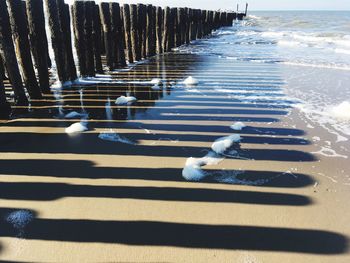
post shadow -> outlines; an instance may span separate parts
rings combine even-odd
[[[51,201],[66,197],[80,197],[103,198],[113,198],[143,200],[174,201],[191,202],[205,202],[228,203],[235,203],[269,205],[300,206],[304,206],[312,204],[312,200],[308,197],[302,195],[279,193],[250,191],[228,190],[192,188],[167,187],[109,186],[75,185],[64,183],[41,183],[14,182],[2,182],[0,185],[0,198],[7,200],[24,200]]]
[[[182,168],[147,168],[125,167],[107,167],[95,166],[93,162],[84,160],[57,160],[47,159],[35,160],[25,159],[17,160],[12,159],[8,160],[0,160],[1,173],[5,175],[28,176],[38,176],[64,178],[102,179],[119,179],[136,180],[159,181],[163,181],[182,182],[187,181],[181,176]],[[271,171],[255,171],[247,170],[238,175],[237,179],[254,181],[263,179],[269,182],[258,187],[270,187],[293,188],[306,187],[314,184],[314,180],[308,175],[297,173],[292,175]],[[200,183],[219,183],[212,181],[209,177]],[[219,174],[222,170],[209,170],[214,174]],[[224,170],[229,173],[231,170]]]
[[[348,238],[342,234],[330,231],[320,230],[267,227],[236,225],[216,225],[149,221],[125,221],[74,219],[48,219],[36,217],[25,227],[23,237],[28,240],[38,240],[67,242],[120,244],[138,246],[160,246],[209,249],[263,251],[298,253],[325,255],[333,255],[346,253],[348,249]],[[3,226],[0,230],[0,237],[16,237],[16,231],[10,223],[4,221],[2,216],[1,222]]]

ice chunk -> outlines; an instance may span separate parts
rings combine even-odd
[[[80,122],[76,122],[78,123],[75,123],[71,125],[65,129],[65,132],[69,134],[76,133],[80,133],[88,130],[87,125],[86,127],[86,123]]]
[[[218,139],[213,143],[211,147],[213,151],[219,154],[223,153],[224,152],[229,148],[231,147],[234,142],[239,142],[241,138],[240,135],[236,134],[234,134],[232,135],[223,137]]]
[[[242,129],[246,127],[247,126],[243,123],[241,122],[238,122],[234,123],[234,124],[230,126],[230,128],[237,131],[241,131]]]
[[[115,102],[115,104],[119,105],[123,105],[137,101],[138,100],[134,97],[132,96],[124,97],[126,96],[121,96],[117,98]]]
[[[198,85],[199,81],[195,78],[194,78],[191,76],[190,76],[184,80],[183,83],[183,84],[191,86],[189,85]]]

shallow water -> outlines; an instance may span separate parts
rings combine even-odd
[[[282,98],[286,93],[290,99],[301,112],[301,116],[307,121],[309,127],[322,126],[325,131],[333,135],[335,142],[344,142],[350,139],[350,74],[350,12],[319,12],[303,11],[294,12],[253,12],[244,22],[236,22],[233,27],[225,28],[214,33],[214,38],[196,42],[193,46],[179,48],[179,52],[188,52],[198,54],[205,54],[209,51],[212,56],[223,58],[229,61],[246,61],[263,64],[268,69],[277,64],[275,68],[278,78],[269,80],[268,86],[282,88],[272,94],[269,90],[248,96],[241,94],[249,100],[264,99],[268,100],[275,99],[281,96],[281,102],[287,98]],[[231,92],[221,86],[215,89],[222,94]],[[259,85],[263,85],[263,75],[255,75],[259,81]]]

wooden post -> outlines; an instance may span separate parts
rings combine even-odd
[[[170,16],[169,33],[169,40],[168,51],[171,51],[175,46],[175,30],[176,14],[177,8],[171,8],[170,11]]]
[[[245,12],[245,16],[247,16],[248,4],[249,3],[246,3]]]
[[[131,40],[131,30],[130,11],[130,7],[128,4],[124,4],[123,7],[123,14],[125,37],[126,47],[127,51],[127,55],[129,63],[133,63],[132,43]]]
[[[163,22],[164,27],[163,32],[163,36],[162,43],[164,53],[169,51],[169,42],[170,38],[169,34],[170,34],[169,30],[170,26],[170,21],[171,11],[169,7],[165,7],[164,11]]]
[[[103,70],[101,58],[101,38],[102,40],[101,33],[101,20],[99,11],[99,7],[94,2],[93,7],[93,45],[94,59],[96,72],[102,74]]]
[[[174,47],[179,47],[181,44],[181,39],[180,22],[180,9],[178,8],[174,8],[174,41]]]
[[[155,29],[154,25],[155,17],[153,13],[153,9],[154,10],[152,5],[147,5],[147,21],[146,40],[146,57],[149,57],[154,55],[155,53],[155,46],[154,48],[155,40]]]
[[[46,8],[48,15],[49,24],[51,35],[51,42],[55,57],[57,72],[59,81],[64,82],[69,79],[66,74],[65,65],[65,55],[63,37],[60,28],[59,16],[58,11],[57,4],[56,0],[45,0]]]
[[[75,45],[77,53],[80,72],[80,76],[82,77],[86,77],[88,76],[88,72],[86,66],[86,47],[85,43],[86,43],[84,31],[84,2],[80,1],[75,1],[73,5],[72,12],[74,31]]]
[[[156,9],[158,9],[154,6],[152,6],[152,27],[151,50],[151,54],[152,56],[156,55],[157,38],[156,33],[157,22],[156,19]]]
[[[190,16],[191,18],[190,11],[192,9],[188,8],[185,8],[185,17],[186,21],[185,26],[185,43],[188,44],[190,43],[190,22],[191,24]]]
[[[141,58],[145,58],[146,56],[146,50],[147,46],[146,41],[147,35],[146,37],[147,18],[147,8],[146,6],[142,4],[138,4],[137,7],[137,17],[138,27],[137,25],[138,31],[138,37],[141,54]]]
[[[138,9],[137,5],[131,4],[130,7],[130,22],[131,40],[133,57],[133,61],[137,61],[141,60],[141,51],[139,43],[138,24]]]
[[[84,15],[85,13],[84,20],[84,27],[86,52],[86,65],[87,73],[89,77],[94,77],[95,75],[94,53],[93,46],[93,16],[94,2],[90,1],[86,1],[85,3],[84,1]]]
[[[202,34],[202,26],[203,28],[202,19],[202,11],[198,9],[197,12],[197,22],[198,20],[197,25],[198,25],[197,28],[197,39],[201,39],[203,37]]]
[[[37,82],[30,51],[30,46],[28,36],[29,34],[25,14],[21,0],[7,0],[8,3],[10,18],[12,32],[12,36],[15,43],[19,61],[22,70],[23,76],[22,76],[28,92],[31,99],[38,99],[42,97],[40,89]]]
[[[161,7],[157,7],[156,12],[156,30],[157,54],[159,54],[163,53],[162,39],[163,27],[163,11]]]
[[[192,41],[196,39],[195,19],[195,11],[194,9],[190,9],[189,12],[189,16],[190,22],[189,20],[190,26],[190,30],[189,28],[190,33],[190,37],[189,35],[190,41]]]
[[[24,90],[20,73],[17,61],[15,50],[12,38],[12,34],[10,28],[9,14],[8,14],[6,1],[0,1],[0,51],[2,58],[6,65],[8,76],[13,88],[14,92],[14,99],[16,105],[27,105],[28,101],[26,96]]]
[[[48,45],[45,26],[45,20],[43,8],[43,4],[42,0],[27,0],[27,6],[26,4],[27,11],[29,31],[31,51],[34,59],[34,63],[38,73],[39,81],[40,88],[42,93],[50,93],[49,80],[49,76],[48,67],[49,69],[48,60]]]
[[[77,73],[75,65],[72,47],[71,28],[71,20],[70,16],[69,5],[67,4],[63,4],[60,9],[60,12],[62,12],[62,16],[60,13],[63,33],[65,45],[66,57],[67,65],[66,69],[67,71],[67,75],[71,81],[73,81],[77,79]]]
[[[111,17],[109,9],[109,3],[100,3],[100,12],[103,30],[105,47],[106,58],[107,62],[107,66],[109,70],[113,70],[113,60],[112,49],[113,51],[112,42],[112,36],[111,21]]]
[[[114,67],[117,68],[125,67],[126,65],[125,56],[122,38],[124,37],[122,33],[122,24],[120,16],[120,7],[118,3],[110,3],[111,11],[112,30],[113,36],[112,36],[114,44],[114,49],[115,55],[114,57],[115,61]]]

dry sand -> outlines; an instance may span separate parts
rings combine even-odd
[[[319,150],[311,138],[323,131],[317,128],[310,129],[286,103],[274,108],[277,100],[272,97],[267,102],[236,97],[255,86],[280,88],[280,76],[276,66],[232,61],[224,62],[212,57],[175,54],[139,66],[133,71],[116,74],[117,78],[124,76],[126,80],[161,78],[167,82],[162,91],[155,91],[146,85],[102,85],[86,87],[83,92],[84,105],[82,109],[78,89],[62,91],[62,100],[58,101],[51,95],[47,100],[33,103],[34,112],[10,121],[3,121],[0,127],[0,210],[1,218],[0,241],[0,260],[21,262],[350,262],[348,246],[350,210],[349,205],[350,170],[344,157],[331,158],[312,153]],[[249,160],[227,158],[217,165],[203,167],[209,173],[244,171],[238,178],[250,181],[267,178],[266,184],[254,186],[213,182],[209,176],[204,182],[187,182],[181,176],[187,157],[203,157],[215,139],[235,133],[242,135],[239,154]],[[59,103],[68,112],[86,110],[89,114],[89,131],[75,136],[65,135],[64,128],[77,121],[57,118]],[[21,209],[30,210],[34,218],[22,227],[9,223],[6,218],[10,213]],[[135,143],[134,145],[100,140],[98,134],[110,128]],[[113,103],[119,95],[131,95],[138,98],[138,103],[132,106],[118,107]],[[198,86],[185,88],[178,83],[190,75],[201,81]],[[113,120],[106,120],[105,107],[108,98],[112,100]],[[237,133],[228,127],[236,121],[242,121],[248,126]],[[238,91],[231,94],[215,91],[213,86],[221,86]]]

